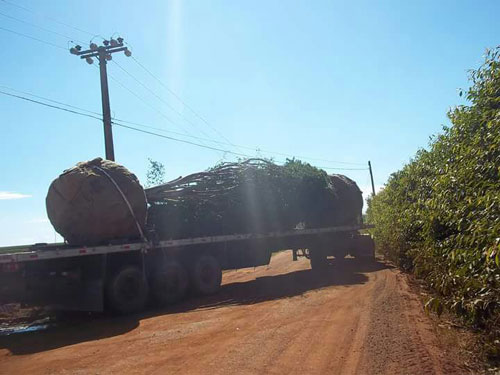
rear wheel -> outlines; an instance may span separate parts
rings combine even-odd
[[[154,272],[151,278],[152,297],[159,305],[163,306],[175,303],[182,299],[186,293],[188,285],[188,276],[184,267],[178,261],[168,261],[159,269]]]
[[[107,301],[111,309],[116,312],[122,314],[137,312],[143,309],[146,303],[148,295],[148,284],[140,268],[136,266],[125,266],[120,269],[111,277],[106,286],[106,291]]]
[[[334,254],[335,263],[337,264],[341,264],[345,263],[346,259],[346,257],[348,254],[346,250],[344,248],[340,247],[341,248],[335,249]]]
[[[208,255],[202,255],[197,257],[191,269],[191,283],[195,292],[202,295],[207,295],[212,294],[218,291],[220,287],[222,278],[222,273],[220,265],[218,261],[215,257]]]
[[[325,270],[328,265],[328,262],[327,257],[325,253],[319,249],[310,249],[309,253],[311,268],[315,271]]]
[[[364,235],[358,235],[355,239],[355,258],[360,261],[371,262],[375,261],[375,243],[370,235],[362,234]]]
[[[339,255],[335,256],[335,264],[340,265],[344,265],[346,263],[346,259],[344,255]]]

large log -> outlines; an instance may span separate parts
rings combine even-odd
[[[328,175],[329,179],[330,188],[335,196],[336,205],[335,210],[336,216],[334,220],[335,224],[348,224],[361,223],[362,219],[363,198],[361,191],[355,182],[344,175],[338,174]]]
[[[146,221],[147,205],[144,191],[136,176],[124,167],[111,161],[96,158],[90,161],[80,163],[64,172],[51,183],[46,199],[46,206],[49,219],[57,232],[62,235],[70,245],[90,245],[105,244],[118,240],[130,240],[140,238],[141,234],[138,225],[143,231]]]

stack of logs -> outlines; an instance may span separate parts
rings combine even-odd
[[[144,239],[145,233],[154,232],[156,237],[162,239],[173,239],[236,233],[259,233],[293,229],[299,224],[308,227],[322,227],[360,223],[363,202],[361,192],[353,180],[341,175],[328,175],[322,170],[296,160],[289,160],[281,166],[265,159],[251,159],[234,163],[223,163],[204,172],[196,173],[144,190],[135,175],[116,163],[98,158],[90,161],[79,163],[59,176],[50,186],[46,201],[48,217],[56,230],[72,245],[89,245],[106,244],[118,241]]]
[[[148,223],[153,226],[160,238],[170,239],[222,234],[267,232],[292,229],[301,223],[308,227],[323,227],[337,225],[360,223],[363,202],[361,192],[354,181],[342,175],[328,175],[323,171],[308,164],[295,160],[290,160],[283,166],[261,159],[250,159],[236,163],[224,163],[205,172],[196,173],[146,190],[147,199],[150,205],[148,216]]]

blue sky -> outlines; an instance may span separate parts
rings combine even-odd
[[[446,113],[449,108],[462,103],[456,89],[467,87],[467,70],[480,65],[485,48],[499,44],[498,18],[500,3],[496,1],[231,1],[56,1],[0,0],[0,27],[40,39],[53,45],[49,45],[0,29],[1,60],[0,91],[21,95],[22,91],[97,112],[101,110],[98,70],[65,51],[72,39],[88,43],[94,34],[106,37],[121,35],[128,42],[134,57],[207,122],[196,116],[131,58],[116,53],[109,65],[111,106],[114,117],[209,140],[199,140],[179,135],[172,136],[251,155],[281,157],[260,150],[303,156],[330,161],[307,160],[316,166],[333,168],[364,168],[368,159],[373,163],[376,185],[380,186],[447,122]],[[49,184],[60,172],[80,161],[104,155],[102,124],[97,120],[44,107],[0,94],[0,105],[2,136],[0,140],[0,245],[53,241],[55,237],[45,213],[45,197]],[[201,148],[115,127],[114,134],[116,160],[135,172],[144,181],[149,158],[164,162],[168,179],[205,169],[222,160],[234,160],[234,155]],[[354,178],[368,195],[369,179],[367,170],[331,170]],[[215,143],[227,140],[254,150]],[[145,85],[147,90],[122,70],[119,66]]]

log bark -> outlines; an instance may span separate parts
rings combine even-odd
[[[140,232],[137,226],[144,230],[146,221],[147,205],[144,191],[136,176],[124,167],[111,161],[97,158],[93,160],[79,163],[74,167],[67,170],[54,180],[50,186],[46,199],[46,206],[49,219],[55,229],[70,245],[92,245],[105,244],[120,240],[131,240],[140,238]],[[132,210],[128,206],[118,188],[122,191]]]

